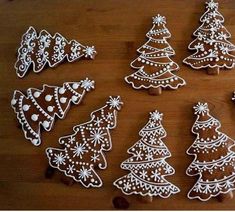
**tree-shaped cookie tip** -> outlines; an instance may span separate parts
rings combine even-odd
[[[150,31],[145,35],[149,40],[136,51],[141,55],[131,63],[131,67],[137,70],[136,72],[126,77],[125,76],[125,81],[129,84],[135,89],[148,89],[150,95],[160,95],[163,88],[173,89],[177,89],[181,86],[186,84],[184,80],[178,76],[172,73],[179,69],[179,65],[170,59],[171,56],[175,55],[175,51],[173,49],[169,44],[166,39],[171,37],[169,30],[165,27],[166,22],[166,18],[158,14],[157,16],[153,17],[153,26]]]
[[[149,121],[139,132],[141,139],[128,149],[128,153],[132,156],[121,163],[121,168],[130,172],[130,173],[116,180],[114,184],[117,188],[121,189],[124,194],[128,195],[135,194],[143,196],[159,196],[163,198],[167,198],[171,195],[180,192],[179,188],[174,185],[165,179],[165,176],[172,175],[176,172],[174,170],[165,160],[171,156],[171,155],[168,149],[165,145],[162,140],[166,136],[166,132],[163,127],[161,123],[162,122],[163,114],[157,111],[155,111],[150,113]]]
[[[211,115],[207,103],[199,103],[194,107],[194,112],[197,118],[192,128],[192,133],[196,135],[196,138],[194,142],[187,151],[187,154],[194,156],[194,160],[189,166],[186,172],[188,176],[197,176],[198,180],[188,194],[188,199],[198,199],[202,201],[206,201],[213,197],[230,194],[235,188],[235,152],[232,151],[232,147],[235,145],[234,140],[229,137],[225,134],[219,131],[219,129],[221,126],[220,122]]]
[[[185,58],[183,62],[189,65],[195,69],[200,69],[207,68],[207,74],[219,74],[219,70],[222,68],[232,69],[235,65],[235,45],[231,43],[228,39],[231,38],[231,34],[228,31],[223,25],[224,21],[224,17],[223,17],[218,10],[218,3],[217,3],[212,0],[206,2],[206,12],[201,16],[200,20],[203,24],[192,34],[197,38],[189,44],[189,50],[197,51],[195,53],[186,58]]]

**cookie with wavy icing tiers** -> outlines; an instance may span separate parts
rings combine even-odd
[[[21,44],[18,50],[18,57],[15,66],[17,76],[21,78],[24,77],[27,72],[31,69],[36,73],[40,72],[48,66],[50,67],[54,67],[60,63],[66,60],[65,59],[69,62],[73,62],[81,58],[85,58],[94,59],[96,52],[94,46],[90,46],[92,47],[82,45],[81,43],[75,40],[67,41],[60,33],[55,33],[53,36],[45,30],[41,30],[38,34],[35,29],[31,26],[22,37]]]
[[[110,151],[112,149],[112,145],[110,131],[116,127],[117,123],[117,114],[120,109],[121,111],[122,103],[120,96],[110,96],[105,105],[102,107],[94,111],[90,115],[91,119],[87,122],[77,125],[73,128],[74,132],[70,135],[65,136],[60,138],[59,143],[61,144],[61,148],[47,148],[46,151],[50,166],[57,169],[70,179],[76,182],[81,183],[84,187],[88,188],[93,187],[101,187],[103,183],[96,171],[96,169],[107,169],[107,162],[105,158],[104,152]]]
[[[212,0],[208,1],[210,2],[206,2],[206,11],[200,19],[202,25],[192,34],[197,38],[189,44],[189,50],[195,51],[195,53],[184,59],[184,63],[190,66],[195,69],[202,69],[207,68],[207,73],[215,75],[219,74],[219,70],[222,68],[232,69],[235,65],[235,45],[230,42],[229,39],[231,35],[228,31],[223,25],[224,21],[224,17],[219,13],[218,8],[218,3],[216,3]]]
[[[187,169],[186,174],[189,176],[194,176],[198,178],[197,181],[188,194],[188,199],[198,199],[202,201],[206,201],[213,197],[219,197],[219,199],[229,198],[233,198],[233,194],[232,192],[235,188],[235,153],[234,151],[235,141],[231,138],[219,130],[221,123],[215,118],[211,115],[207,103],[199,103],[194,107],[194,113],[197,117],[195,122],[192,128],[192,133],[196,135],[196,138],[194,142],[187,151],[188,155],[194,156],[194,159]]]
[[[71,104],[78,105],[81,101],[87,92],[88,92],[94,88],[94,82],[87,78],[78,82],[66,82],[60,87],[55,86],[43,85],[43,89],[41,90],[33,88],[29,88],[26,95],[17,90],[14,93],[13,98],[11,101],[11,105],[15,112],[17,116],[18,120],[21,125],[26,139],[30,140],[33,145],[37,146],[41,144],[41,128],[49,132],[52,128],[56,117],[63,119],[68,111]]]
[[[149,40],[136,51],[141,55],[131,63],[131,67],[137,70],[136,72],[130,75],[125,77],[125,81],[129,84],[135,89],[147,89],[150,95],[159,95],[162,93],[162,89],[171,89],[175,90],[182,86],[186,84],[184,80],[180,77],[172,73],[179,70],[179,65],[170,59],[171,56],[175,55],[175,51],[173,49],[169,44],[166,39],[172,37],[169,31],[166,27],[166,21],[165,17],[158,14],[157,16],[153,17],[153,26],[150,31],[145,35]]]
[[[131,157],[121,163],[121,168],[130,172],[128,174],[121,177],[114,182],[114,185],[121,190],[124,194],[128,195],[135,194],[147,198],[148,196],[150,203],[153,197],[159,196],[163,198],[167,198],[174,194],[178,193],[180,191],[178,187],[173,184],[164,177],[172,175],[175,173],[174,168],[169,165],[166,161],[167,158],[171,157],[171,153],[164,143],[163,140],[167,135],[165,130],[162,125],[162,120],[163,114],[158,112],[159,111],[155,111],[150,113],[149,119],[146,125],[140,130],[139,134],[142,138],[127,150]]]

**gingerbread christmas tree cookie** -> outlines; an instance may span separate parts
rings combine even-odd
[[[65,60],[65,59],[69,62],[73,62],[83,57],[85,58],[94,59],[96,52],[94,46],[88,47],[90,46],[85,46],[75,40],[67,41],[60,33],[55,33],[53,36],[45,30],[42,30],[38,35],[36,31],[33,27],[29,27],[27,31],[22,37],[21,45],[18,51],[18,56],[17,60],[15,64],[16,74],[17,72],[18,77],[24,77],[28,70],[32,68],[35,73],[41,72],[46,66],[54,67]]]
[[[73,134],[60,138],[59,143],[61,144],[61,148],[48,148],[46,151],[50,166],[51,166],[59,170],[63,173],[68,177],[72,178],[74,181],[79,182],[84,186],[88,188],[91,187],[102,187],[102,181],[99,176],[94,169],[107,169],[107,164],[104,153],[106,151],[111,151],[112,145],[110,131],[116,127],[117,121],[117,113],[121,108],[122,104],[121,100],[119,96],[110,96],[105,105],[99,109],[92,112],[91,114],[91,118],[88,122],[78,125],[73,128],[74,132]]]
[[[12,107],[17,115],[19,122],[22,126],[23,131],[26,138],[32,142],[36,146],[41,145],[41,127],[47,131],[50,131],[52,128],[56,117],[63,119],[68,111],[70,106],[72,103],[78,105],[81,101],[86,93],[87,92],[94,88],[94,82],[87,78],[78,82],[68,82],[64,83],[61,87],[54,86],[44,85],[42,90],[37,89],[33,88],[29,88],[26,95],[17,90],[14,93],[13,98],[11,102]]]
[[[200,69],[207,68],[208,74],[219,74],[219,70],[222,68],[232,69],[235,65],[235,45],[231,43],[228,39],[231,38],[231,34],[228,31],[223,25],[224,21],[224,17],[219,13],[218,8],[218,3],[214,2],[214,0],[210,0],[210,1],[206,3],[206,12],[201,16],[200,20],[203,24],[192,34],[197,38],[189,44],[189,49],[195,51],[195,53],[186,58],[183,62],[189,65],[195,69]]]
[[[161,124],[163,115],[157,111],[153,111],[155,112],[150,113],[150,117],[148,123],[143,127],[139,133],[141,139],[130,148],[129,147],[128,152],[132,156],[126,160],[121,164],[121,168],[129,171],[130,173],[116,180],[114,184],[117,188],[121,189],[124,194],[128,195],[135,194],[143,196],[151,196],[149,197],[158,196],[164,198],[168,198],[170,195],[178,193],[180,189],[165,179],[165,176],[172,175],[176,172],[174,170],[166,161],[167,158],[171,157],[171,153],[163,142],[162,139],[166,137],[166,132]]]
[[[169,30],[165,27],[166,22],[166,18],[158,14],[157,16],[153,17],[153,26],[150,31],[146,34],[148,41],[136,51],[141,55],[130,64],[132,68],[137,70],[136,72],[126,77],[125,76],[125,81],[129,84],[135,89],[148,89],[150,95],[160,95],[163,88],[172,89],[177,89],[181,86],[186,84],[184,80],[180,77],[172,73],[179,70],[179,65],[170,59],[171,56],[175,55],[175,52],[166,40],[171,37]]]
[[[187,151],[187,154],[194,156],[194,160],[193,161],[188,168],[186,172],[188,176],[197,176],[198,178],[197,182],[189,192],[187,197],[190,199],[198,199],[202,201],[206,201],[213,197],[226,194],[232,197],[232,192],[235,188],[235,152],[231,150],[235,146],[235,141],[229,137],[225,134],[219,131],[221,125],[219,121],[211,115],[207,103],[199,103],[194,107],[195,114],[197,118],[192,128],[192,133],[197,136],[194,142]]]

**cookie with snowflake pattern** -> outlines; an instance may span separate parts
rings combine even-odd
[[[231,43],[228,39],[231,38],[231,34],[228,31],[223,25],[224,21],[224,17],[220,13],[218,10],[218,3],[214,2],[214,0],[210,0],[209,2],[206,2],[206,11],[199,20],[203,23],[193,34],[197,38],[189,44],[189,50],[197,51],[195,53],[186,58],[183,62],[189,65],[195,69],[200,69],[207,68],[208,74],[219,74],[220,68],[224,68],[231,69],[235,66],[235,45]]]
[[[98,174],[96,173],[95,169],[107,169],[107,163],[105,157],[104,152],[111,150],[112,146],[110,131],[116,127],[117,121],[117,113],[121,108],[122,104],[123,104],[119,96],[110,96],[105,105],[99,109],[96,110],[91,113],[91,118],[88,122],[84,123],[78,125],[73,128],[74,132],[73,134],[59,138],[59,142],[62,148],[47,148],[46,151],[50,166],[59,170],[67,176],[71,178],[75,181],[80,183],[87,188],[92,187],[102,187],[102,181]]]
[[[166,137],[166,132],[161,123],[163,115],[157,111],[153,111],[150,115],[148,123],[143,127],[139,133],[141,139],[130,148],[128,149],[128,153],[133,155],[128,159],[121,163],[121,168],[129,171],[130,173],[118,179],[114,183],[114,185],[121,190],[124,194],[128,195],[135,194],[143,196],[151,196],[149,197],[158,196],[164,198],[168,198],[170,195],[178,193],[180,191],[178,187],[174,185],[165,179],[165,176],[173,175],[175,172],[174,170],[166,161],[167,158],[172,157],[170,152],[164,143],[162,139]]]
[[[65,59],[69,62],[73,62],[81,58],[87,58],[94,59],[96,52],[93,45],[92,47],[82,45],[81,43],[75,40],[67,41],[60,33],[55,33],[53,36],[45,30],[39,31],[41,32],[37,34],[36,30],[31,26],[27,31],[22,37],[21,45],[18,50],[18,57],[15,66],[17,76],[21,78],[24,77],[28,70],[32,68],[35,73],[41,72],[47,66],[54,67],[60,63],[62,63]]]
[[[26,139],[30,140],[33,145],[37,146],[41,144],[41,127],[47,131],[51,130],[54,124],[56,117],[63,119],[66,115],[72,103],[78,105],[81,101],[87,92],[88,92],[94,88],[94,82],[87,78],[78,82],[66,82],[60,87],[55,86],[43,85],[43,89],[41,90],[33,88],[29,88],[26,95],[17,90],[14,93],[13,98],[11,102],[12,107],[17,115],[18,120],[21,125]]]
[[[235,190],[235,153],[234,151],[235,141],[222,132],[219,131],[221,124],[217,119],[210,115],[210,112],[207,103],[199,103],[194,107],[194,113],[197,117],[195,122],[192,128],[192,133],[196,135],[196,138],[194,142],[187,151],[187,154],[194,156],[194,160],[187,169],[186,174],[190,176],[197,176],[198,180],[188,194],[188,199],[198,199],[202,201],[206,201],[213,197],[215,197],[226,194],[232,197],[232,191]]]

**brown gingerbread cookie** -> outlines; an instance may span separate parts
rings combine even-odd
[[[40,126],[42,126],[46,131],[50,131],[52,128],[56,117],[63,119],[68,111],[71,103],[75,104],[79,104],[87,92],[94,88],[94,82],[87,78],[78,82],[68,82],[64,83],[62,87],[44,85],[42,90],[37,89],[33,88],[29,88],[26,95],[17,90],[14,93],[13,98],[11,102],[12,107],[15,112],[24,132],[25,137],[33,143],[36,147],[41,144]]]
[[[216,3],[212,0],[206,3],[206,7],[207,11],[203,14],[200,20],[202,24],[193,34],[197,38],[189,44],[189,50],[197,51],[195,53],[186,58],[185,58],[183,62],[191,66],[192,68],[197,69],[208,68],[208,74],[219,74],[220,68],[225,68],[230,69],[235,66],[235,45],[228,41],[229,38],[231,38],[231,35],[223,25],[224,21],[224,17],[219,13],[218,8],[218,3]]]
[[[192,133],[197,136],[194,142],[187,151],[187,154],[195,157],[193,161],[188,168],[186,172],[188,176],[197,176],[198,178],[197,182],[189,192],[187,197],[190,199],[198,199],[202,201],[206,201],[213,197],[225,194],[231,193],[235,188],[235,153],[232,149],[235,145],[235,141],[229,137],[225,134],[219,131],[221,125],[219,121],[209,114],[209,109],[207,103],[199,103],[194,107],[195,114],[197,118],[192,128]]]
[[[136,51],[141,55],[130,64],[132,68],[137,70],[136,72],[126,77],[125,76],[125,81],[129,84],[135,89],[148,89],[150,95],[161,95],[162,88],[173,89],[177,89],[181,86],[186,84],[184,80],[180,77],[174,74],[173,72],[179,70],[179,65],[170,59],[171,56],[175,55],[175,51],[173,49],[166,40],[166,39],[171,37],[169,30],[165,27],[166,21],[165,17],[158,14],[157,16],[153,17],[153,26],[150,31],[146,34],[148,41]]]
[[[82,44],[75,40],[68,41],[60,34],[56,32],[53,36],[45,30],[42,30],[38,35],[35,29],[31,26],[27,31],[22,37],[21,45],[18,51],[18,56],[17,60],[15,64],[16,74],[17,72],[18,77],[24,77],[28,70],[32,68],[35,73],[42,71],[45,67],[47,65],[54,68],[58,64],[67,59],[68,62],[72,62],[77,60],[83,57],[88,58],[94,59],[96,52],[93,45],[92,47],[82,45]]]
[[[159,111],[155,111],[150,113],[149,119],[146,125],[140,130],[139,134],[142,138],[127,150],[131,157],[121,163],[121,168],[130,172],[128,174],[123,176],[116,180],[113,184],[123,192],[124,194],[129,195],[134,194],[143,196],[147,197],[151,197],[158,196],[163,198],[167,198],[174,194],[180,192],[180,189],[165,178],[167,176],[173,175],[175,172],[174,168],[167,163],[166,159],[171,157],[171,153],[164,143],[163,140],[167,135],[165,130],[162,125],[162,120],[163,114],[158,112]]]

